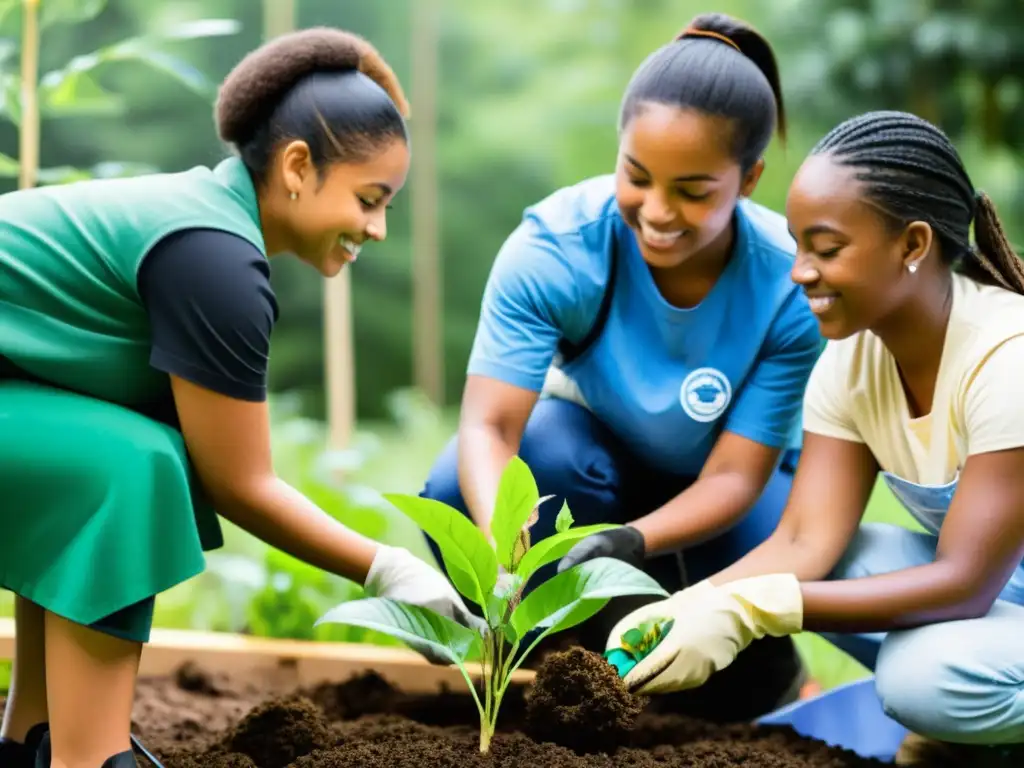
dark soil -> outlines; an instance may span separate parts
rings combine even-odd
[[[536,680],[528,694],[524,730],[535,741],[556,743],[582,754],[605,752],[612,753],[619,745],[628,743],[638,717],[644,709],[645,699],[630,694],[612,666],[599,655],[580,648],[575,648],[550,655],[538,671]]]
[[[883,764],[800,737],[788,729],[716,724],[656,711],[658,696],[647,702],[631,698],[601,657],[576,649],[549,656],[538,670],[538,680],[531,690],[511,689],[506,695],[489,756],[480,755],[478,713],[468,693],[457,691],[425,696],[401,694],[375,674],[361,675],[341,684],[324,685],[310,690],[282,692],[247,681],[240,683],[187,667],[175,677],[139,681],[133,729],[144,745],[170,768],[876,768]]]

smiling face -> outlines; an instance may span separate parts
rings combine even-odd
[[[679,266],[731,235],[730,224],[738,197],[751,195],[764,165],[760,162],[744,176],[737,161],[729,151],[731,126],[727,120],[652,102],[645,105],[627,124],[621,136],[616,173],[616,197],[622,216],[635,232],[644,260],[653,267],[668,268]]]
[[[280,238],[285,248],[327,277],[334,277],[347,264],[355,260],[363,244],[368,240],[381,241],[386,237],[386,212],[388,204],[405,183],[410,163],[409,148],[403,140],[392,140],[363,162],[337,162],[318,173],[312,162],[307,145],[299,140],[288,145],[281,153],[283,191],[277,196],[283,199],[273,207],[278,214]]]
[[[865,187],[856,177],[856,169],[838,164],[826,154],[810,157],[797,172],[787,197],[786,216],[797,245],[797,252],[792,273],[793,280],[804,288],[824,336],[830,339],[841,339],[865,329],[879,327],[915,290],[914,274],[907,269],[911,265],[919,265],[929,252],[933,240],[931,227],[923,222],[912,222],[904,227],[878,209],[865,194]]]

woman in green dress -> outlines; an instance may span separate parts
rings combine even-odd
[[[220,137],[237,151],[214,168],[18,191],[0,198],[0,586],[16,593],[16,659],[0,741],[0,764],[14,768],[120,768],[137,765],[131,749],[130,720],[140,649],[148,639],[155,596],[203,571],[205,551],[221,545],[218,513],[271,545],[320,568],[364,584],[369,593],[427,606],[464,623],[472,621],[457,594],[436,570],[406,550],[377,544],[344,527],[275,475],[271,460],[266,390],[269,338],[278,310],[269,281],[268,256],[290,252],[329,278],[355,259],[363,242],[384,240],[387,203],[404,184],[409,164],[405,97],[391,69],[364,39],[339,30],[310,29],[274,40],[243,59],[221,86],[216,115]]]

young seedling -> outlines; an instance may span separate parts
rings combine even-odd
[[[523,596],[524,585],[538,569],[563,557],[579,539],[617,526],[602,524],[572,528],[573,516],[565,503],[556,518],[556,534],[532,544],[529,529],[537,521],[539,506],[553,497],[540,497],[532,472],[520,458],[514,456],[502,474],[491,524],[491,542],[470,519],[443,503],[414,496],[393,494],[385,496],[437,543],[452,584],[463,596],[480,607],[483,618],[479,630],[465,627],[426,608],[379,598],[369,598],[343,603],[328,612],[318,621],[358,626],[386,633],[416,648],[446,657],[460,669],[480,712],[480,752],[488,753],[501,703],[513,674],[541,640],[550,635],[576,626],[601,610],[612,597],[643,594],[667,597],[667,592],[647,574],[617,559],[599,558],[577,565],[547,580]],[[478,694],[465,666],[474,652],[481,655],[482,696]],[[519,654],[520,646],[528,640],[524,653]]]

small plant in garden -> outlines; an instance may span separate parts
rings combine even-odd
[[[344,603],[327,612],[318,623],[338,623],[364,627],[392,635],[414,647],[429,650],[451,660],[461,670],[480,712],[480,752],[488,752],[501,702],[513,674],[537,644],[546,637],[579,624],[600,611],[612,597],[642,594],[668,596],[664,589],[643,572],[617,559],[600,558],[585,562],[552,577],[524,596],[524,585],[538,569],[563,557],[579,539],[617,526],[602,524],[572,528],[573,518],[565,502],[556,519],[556,534],[533,545],[529,529],[537,521],[539,506],[553,497],[540,497],[532,472],[520,458],[514,456],[502,474],[491,524],[491,543],[471,520],[446,504],[414,496],[393,494],[384,496],[438,543],[449,576],[459,593],[480,607],[483,618],[479,631],[463,626],[428,609],[381,598],[367,598]],[[466,671],[467,660],[478,652],[481,659],[482,697]],[[519,648],[537,630],[522,654]]]

